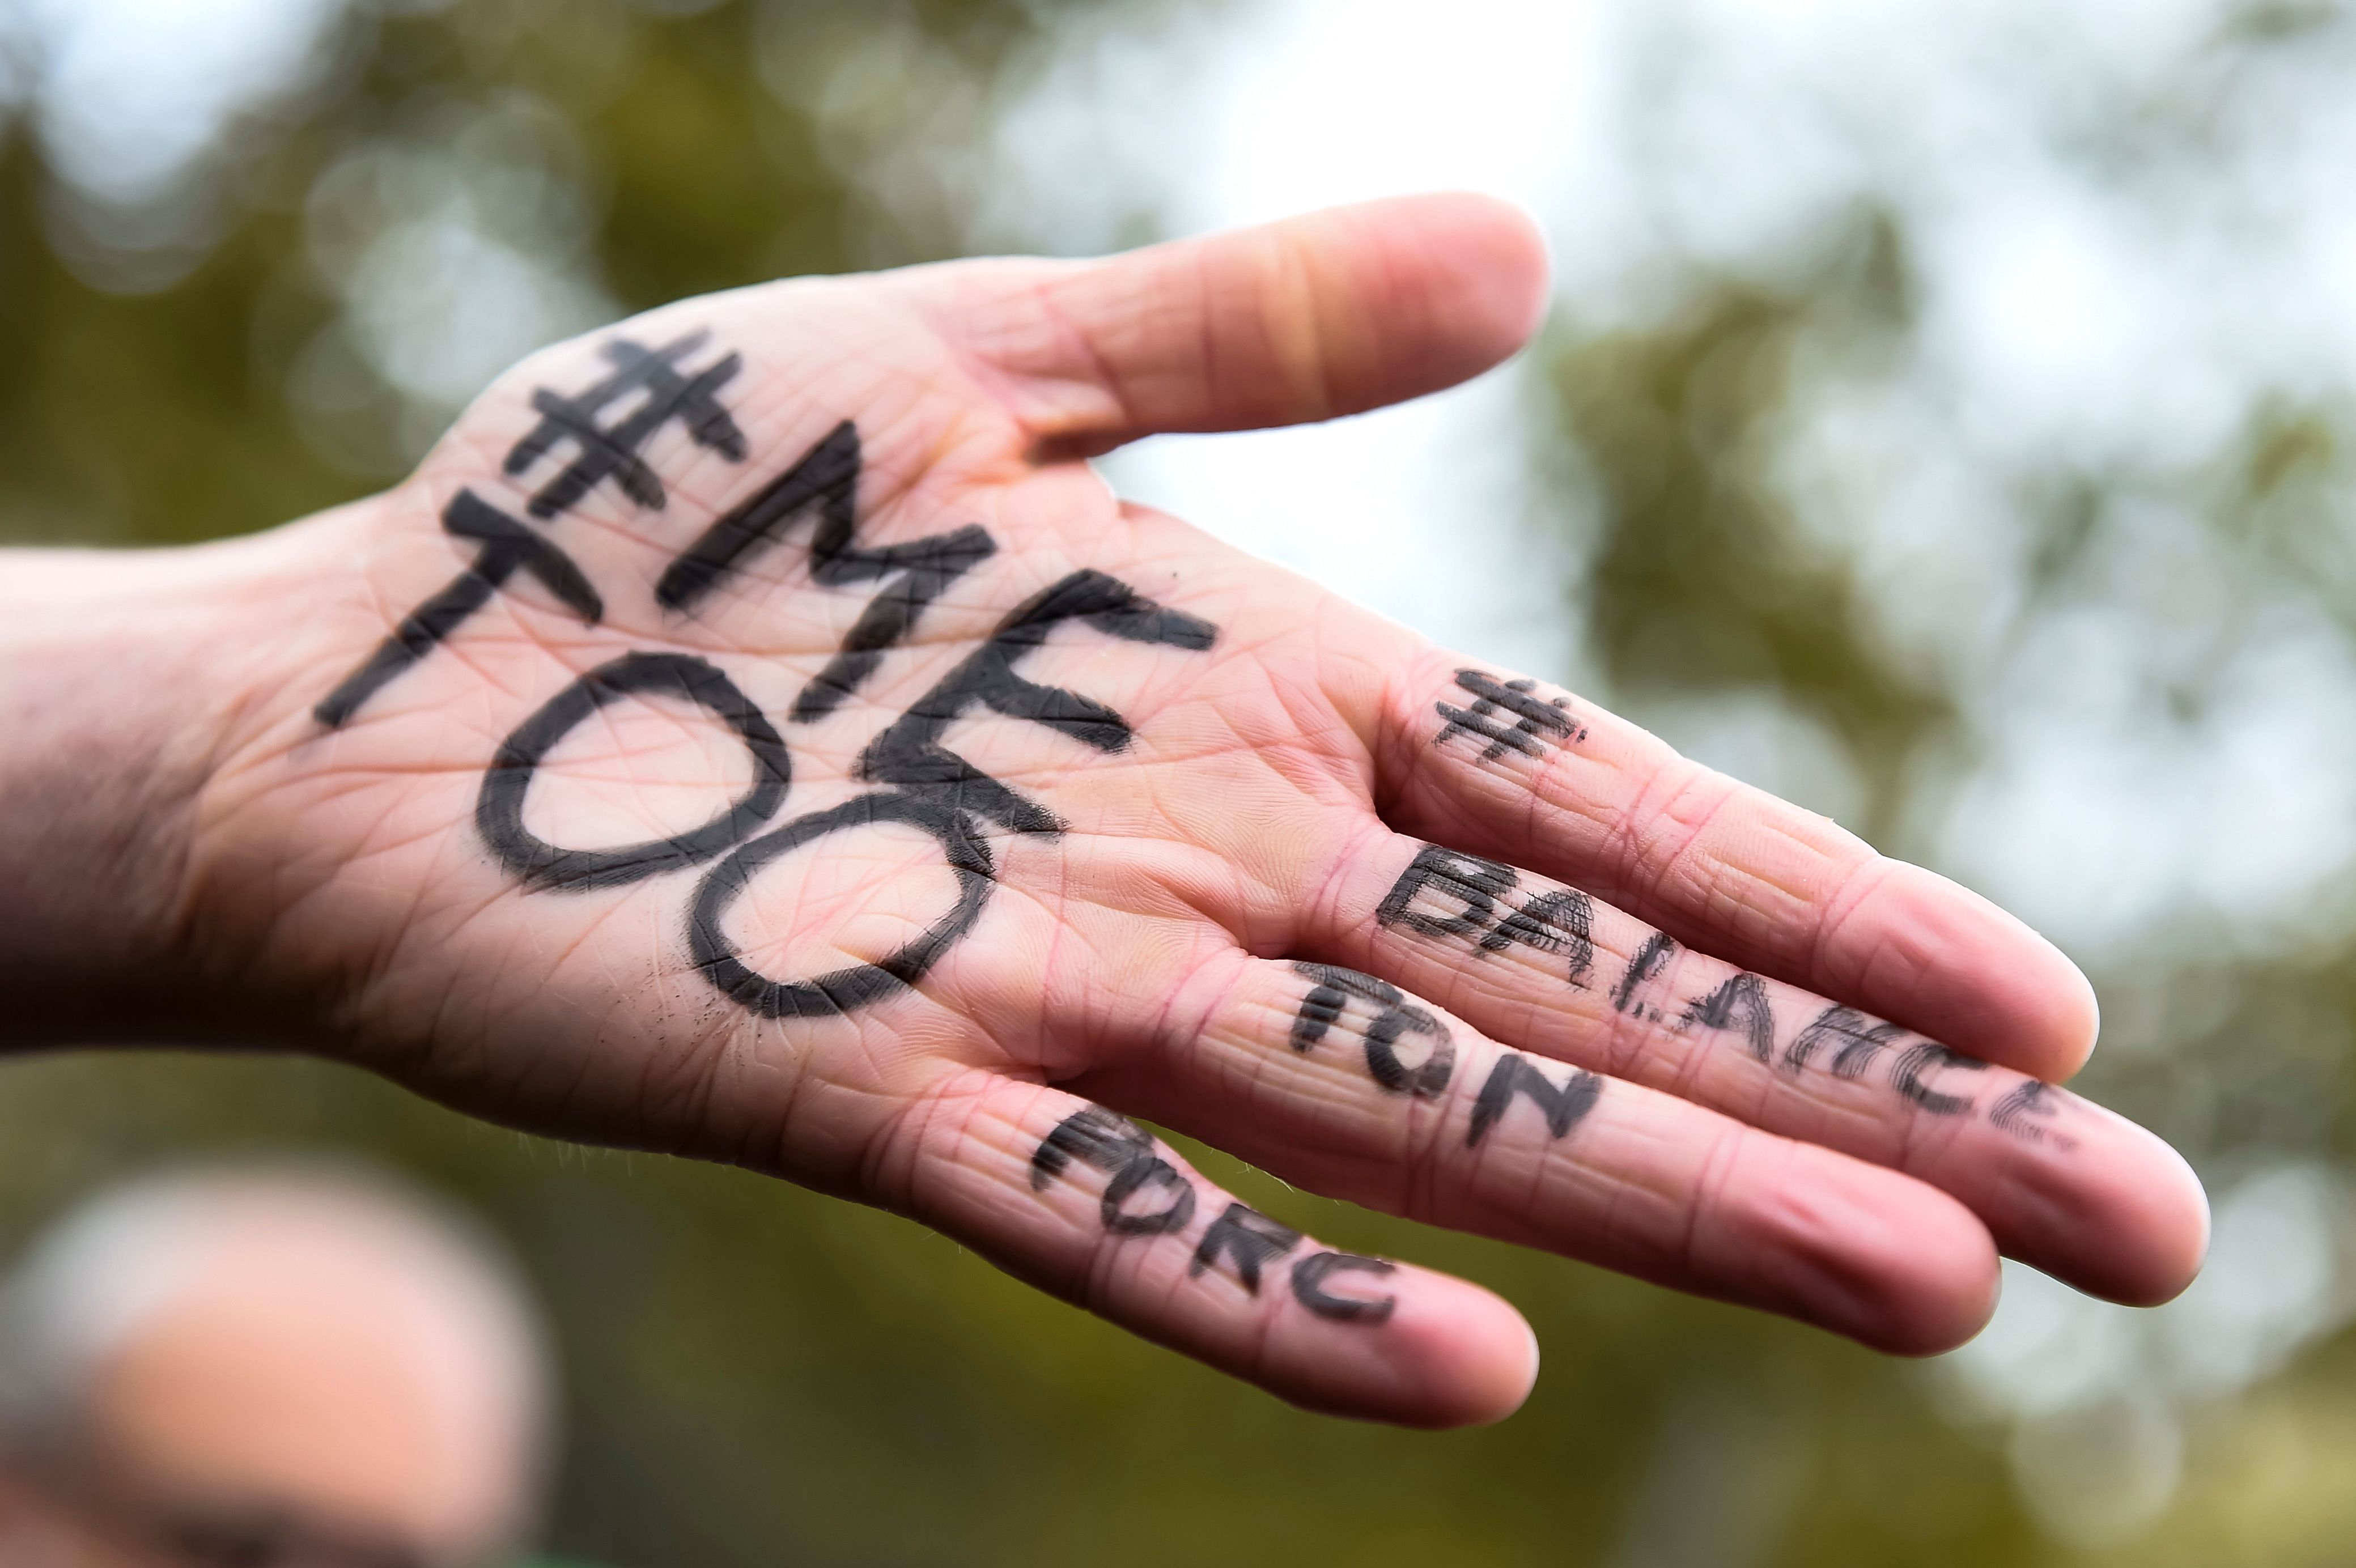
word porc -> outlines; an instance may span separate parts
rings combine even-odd
[[[977,710],[1044,726],[1108,754],[1127,750],[1133,733],[1119,712],[1080,693],[1028,680],[1018,668],[1058,624],[1075,621],[1115,640],[1199,651],[1213,645],[1215,626],[1159,604],[1103,572],[1081,570],[1050,585],[1013,609],[971,655],[873,738],[856,761],[855,777],[877,788],[769,827],[792,788],[791,753],[776,724],[717,665],[691,654],[631,650],[588,671],[522,720],[499,746],[485,772],[475,815],[477,830],[500,865],[525,888],[577,892],[612,888],[703,865],[686,911],[687,941],[697,967],[720,992],[761,1017],[823,1017],[867,1006],[916,982],[975,925],[996,884],[983,824],[1048,837],[1065,831],[1055,814],[941,744],[952,722]],[[669,493],[642,453],[659,432],[675,422],[697,446],[743,463],[749,443],[719,396],[743,367],[735,352],[691,370],[709,335],[697,330],[652,348],[622,337],[600,346],[610,373],[573,396],[540,388],[531,403],[540,419],[506,455],[504,474],[523,479],[569,448],[570,457],[537,486],[520,520],[465,488],[442,511],[444,531],[474,549],[471,562],[412,613],[313,709],[319,724],[340,729],[382,690],[448,642],[519,572],[538,582],[586,625],[602,622],[605,602],[575,560],[542,531],[609,480],[640,511],[665,511]],[[656,603],[672,614],[691,611],[811,517],[810,575],[820,589],[873,585],[873,596],[825,667],[798,694],[786,722],[804,725],[828,717],[859,688],[947,587],[996,554],[993,538],[979,524],[893,546],[862,545],[855,535],[861,437],[846,419],[755,494],[712,522],[672,560],[652,589]],[[590,850],[548,843],[525,827],[525,805],[538,768],[564,738],[611,704],[657,694],[702,708],[734,734],[752,763],[751,782],[725,808],[696,828],[636,845]],[[837,833],[881,824],[912,827],[932,838],[958,883],[954,907],[884,958],[805,978],[776,978],[751,968],[725,930],[725,917],[763,866]]]
[[[1090,1105],[1063,1119],[1039,1145],[1031,1159],[1033,1190],[1043,1191],[1067,1172],[1076,1159],[1108,1176],[1098,1203],[1102,1230],[1119,1238],[1172,1235],[1186,1229],[1197,1208],[1196,1189],[1160,1151],[1154,1138],[1134,1122],[1101,1106]],[[1304,1239],[1301,1233],[1239,1202],[1230,1202],[1204,1232],[1188,1263],[1190,1278],[1215,1269],[1232,1275],[1249,1296],[1259,1296],[1264,1268],[1291,1254]],[[1293,1298],[1313,1315],[1329,1320],[1375,1326],[1388,1320],[1397,1304],[1393,1296],[1350,1294],[1327,1286],[1340,1275],[1356,1275],[1377,1277],[1397,1272],[1388,1260],[1323,1249],[1294,1260],[1287,1274]]]

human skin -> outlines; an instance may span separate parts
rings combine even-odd
[[[196,1562],[174,1542],[192,1529],[219,1542],[252,1539],[303,1543],[284,1560],[459,1564],[501,1560],[535,1514],[541,1413],[530,1332],[511,1304],[415,1215],[337,1187],[267,1179],[211,1184],[169,1230],[145,1232],[118,1289],[83,1303],[110,1338],[79,1371],[72,1399],[42,1446],[0,1463],[0,1560],[42,1568]],[[202,1561],[247,1561],[224,1545]]]
[[[1518,1405],[1537,1371],[1526,1326],[1495,1296],[1430,1271],[1333,1254],[1231,1201],[1119,1112],[1194,1135],[1312,1189],[1794,1317],[1901,1354],[1959,1344],[1993,1308],[1999,1251],[2122,1302],[2167,1299],[2199,1266],[2208,1222],[2198,1181],[2161,1141],[2065,1090],[2097,1033],[2093,991],[2062,954],[1982,898],[1705,767],[1578,697],[1455,654],[1109,491],[1084,459],[1145,434],[1312,421],[1436,390],[1495,364],[1536,329],[1547,291],[1542,244],[1515,209],[1468,196],[1376,203],[1093,262],[999,260],[772,284],[679,304],[529,359],[489,389],[411,478],[380,496],[265,534],[180,552],[0,558],[0,1019],[13,1044],[266,1039],[365,1065],[465,1111],[552,1135],[730,1161],[915,1217],[1043,1287],[1310,1408],[1423,1425],[1494,1420]],[[541,417],[651,348],[682,341],[673,368],[719,379],[601,467]],[[456,593],[442,635],[359,677],[399,622]],[[854,521],[827,544],[827,495]],[[616,429],[628,398],[587,415]]]

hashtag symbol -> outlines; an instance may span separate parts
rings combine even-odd
[[[1442,700],[1434,706],[1443,723],[1434,744],[1461,734],[1472,735],[1487,742],[1480,760],[1494,763],[1511,750],[1534,757],[1543,756],[1548,739],[1556,745],[1567,745],[1585,738],[1586,731],[1567,713],[1568,699],[1541,699],[1533,695],[1537,682],[1527,677],[1501,682],[1474,668],[1458,669],[1454,683],[1475,698],[1468,710]]]
[[[692,376],[680,372],[678,362],[702,347],[709,334],[699,329],[652,350],[623,337],[605,342],[601,350],[614,368],[605,379],[570,399],[543,387],[532,398],[540,421],[509,452],[503,468],[511,477],[523,475],[562,443],[575,448],[574,458],[543,485],[529,503],[530,515],[545,520],[571,508],[599,483],[611,476],[632,500],[646,509],[663,509],[666,498],[662,484],[639,453],[664,424],[677,420],[695,443],[741,463],[747,453],[745,437],[715,395],[742,368],[742,357],[733,352]],[[636,400],[630,411],[609,424],[600,421],[608,408]]]

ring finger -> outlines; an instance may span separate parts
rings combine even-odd
[[[1197,971],[1145,1030],[1068,1088],[1204,1137],[1295,1184],[1415,1219],[1551,1250],[1679,1288],[1802,1317],[1886,1349],[1917,1354],[1949,1348],[1978,1329],[1994,1303],[1997,1253],[1984,1226],[1956,1200],[1912,1179],[1816,1146],[1776,1136],[1665,1093],[1515,1051],[1381,980],[1337,967],[1259,959],[1237,952]]]
[[[1452,1007],[1472,1023],[1547,1056],[1681,1097],[1763,1129],[1903,1171],[1953,1194],[1979,1215],[2004,1251],[2081,1287],[2115,1299],[2147,1304],[2174,1295],[2197,1267],[2205,1241],[2205,1208],[2190,1169],[2161,1139],[2083,1099],[1827,998],[1697,952],[1582,891],[1497,862],[1387,833],[1357,849],[1302,940],[1304,951],[1382,976]]]

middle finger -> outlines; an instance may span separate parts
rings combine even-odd
[[[1641,1086],[1535,1060],[1383,981],[1337,966],[1261,959],[1234,951],[1191,967],[1173,991],[1167,976],[1140,976],[1158,1004],[1126,1032],[1126,1045],[1065,1087],[1205,1138],[1294,1184],[1418,1220],[1540,1247],[1687,1291],[1801,1317],[1888,1350],[1920,1354],[1953,1348],[1986,1322],[1997,1285],[1995,1249],[1985,1228],[1956,1200],[1903,1175],[1757,1128]]]
[[[2068,1092],[1968,1056],[1827,997],[1758,976],[1689,947],[1580,891],[1510,866],[1376,830],[1357,847],[1301,933],[1301,955],[1362,969],[1431,998],[1505,1043],[1670,1093],[1771,1131],[1897,1168],[1952,1193],[1979,1215],[2006,1253],[2094,1294],[2136,1304],[2163,1300],[2179,1291],[2197,1266],[2206,1240],[2197,1179],[2172,1148],[2142,1128]]]

